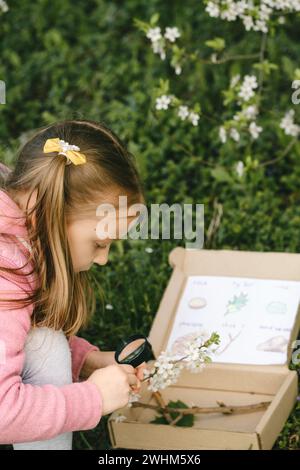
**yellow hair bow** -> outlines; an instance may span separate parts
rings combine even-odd
[[[47,140],[44,145],[43,152],[45,153],[58,152],[58,153],[66,156],[68,161],[67,164],[68,165],[72,163],[75,165],[78,165],[86,163],[86,157],[83,153],[79,152],[80,148],[75,145],[71,145],[67,142],[58,138],[52,138]]]

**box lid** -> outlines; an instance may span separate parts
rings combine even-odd
[[[148,338],[152,345],[155,356],[159,355],[161,351],[166,349],[172,329],[179,303],[189,276],[208,276],[248,278],[265,280],[292,281],[300,282],[300,254],[279,252],[261,252],[230,250],[206,250],[186,249],[182,247],[176,247],[169,253],[169,263],[173,268],[173,272],[163,295]],[[293,341],[297,339],[297,335],[300,327],[300,305],[298,304],[293,325],[289,334],[286,358],[282,366],[274,366],[287,368],[291,358]],[[263,367],[261,364],[256,367]],[[214,360],[214,362],[222,362]]]

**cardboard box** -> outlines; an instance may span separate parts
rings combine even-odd
[[[246,405],[266,401],[272,401],[267,409],[245,414],[227,415],[222,414],[196,415],[194,427],[183,427],[148,423],[158,414],[150,409],[125,407],[112,413],[108,421],[110,438],[113,448],[136,449],[175,449],[179,450],[194,449],[271,449],[295,404],[298,390],[297,372],[288,369],[292,351],[289,344],[287,359],[285,365],[265,365],[212,363],[207,365],[203,372],[196,374],[184,370],[177,383],[161,392],[166,402],[179,399],[189,404],[192,402],[198,406],[216,406],[216,400],[222,401],[228,405]],[[169,263],[174,269],[161,301],[148,338],[152,345],[156,357],[165,349],[179,301],[183,291],[187,277],[193,275],[228,276],[300,281],[300,254],[288,253],[270,253],[224,250],[191,250],[177,247],[169,254]],[[143,403],[157,404],[144,382],[141,392]],[[290,344],[296,339],[300,326],[299,306],[296,319],[290,335]],[[120,422],[114,420],[119,413],[127,417],[126,421]],[[149,361],[150,368],[154,361]]]

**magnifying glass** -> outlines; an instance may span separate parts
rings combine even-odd
[[[151,345],[147,339],[147,337],[141,334],[136,334],[131,336],[130,336],[125,340],[121,340],[115,352],[115,359],[117,363],[122,364],[128,364],[133,366],[134,368],[137,367],[144,362],[146,362],[151,359],[155,359],[152,349]]]

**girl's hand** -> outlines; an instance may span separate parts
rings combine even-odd
[[[129,401],[131,391],[133,386],[137,385],[138,381],[134,373],[134,368],[129,365],[111,365],[94,371],[87,380],[95,384],[97,387],[102,397],[102,414],[105,415],[114,411],[127,405]]]
[[[140,391],[141,385],[142,380],[143,382],[144,376],[144,370],[147,369],[147,365],[146,362],[144,362],[138,366],[134,369],[134,373],[137,379],[137,382],[135,386],[132,386],[132,391],[136,393],[137,393]]]
[[[147,366],[146,362],[143,362],[143,363],[136,367],[135,369],[137,378],[142,381],[144,378],[144,370],[148,369],[147,368]]]
[[[80,376],[84,378],[88,378],[95,370],[100,369],[106,367],[110,365],[118,365],[114,358],[115,351],[91,351],[87,356],[86,360],[81,370]],[[147,368],[146,362],[144,362],[134,369],[136,377],[140,381],[142,381],[144,377],[143,371]],[[141,385],[140,383],[136,390],[139,390]]]

